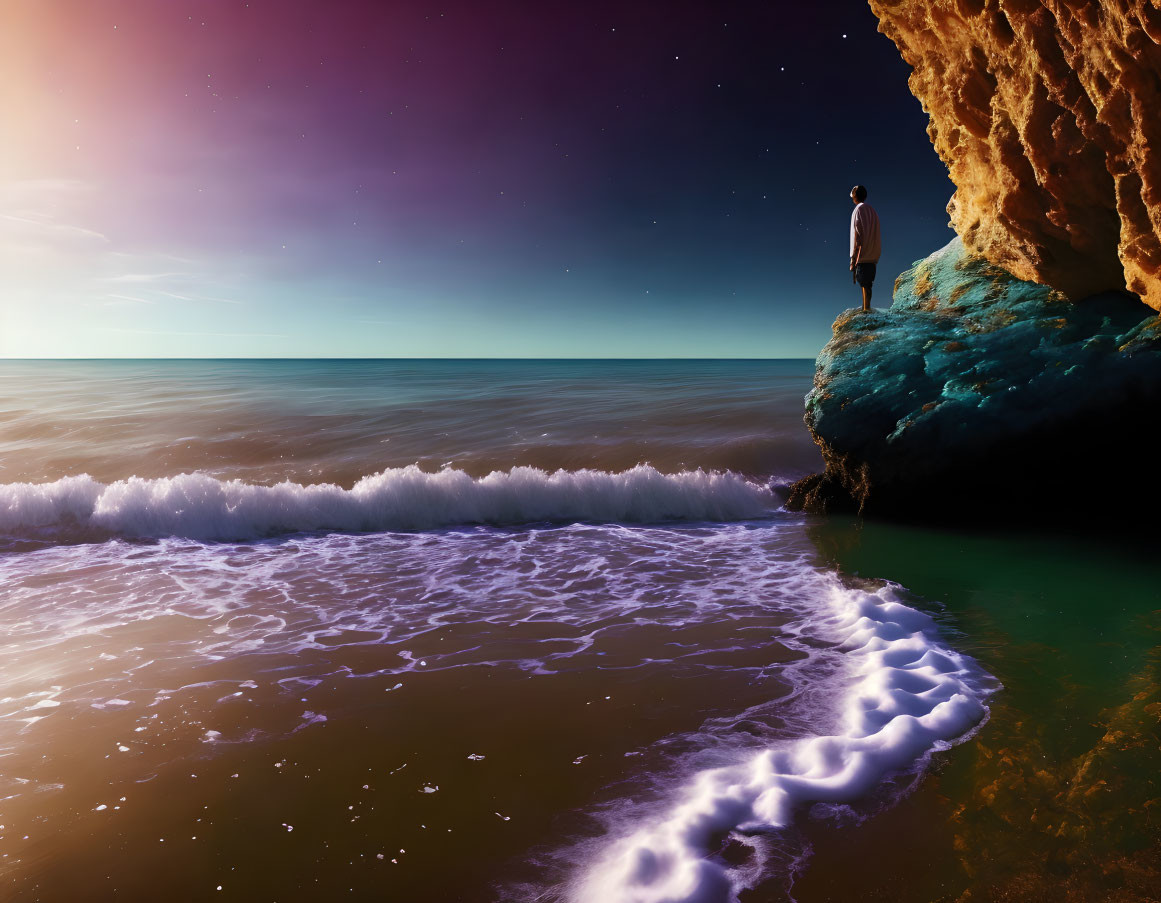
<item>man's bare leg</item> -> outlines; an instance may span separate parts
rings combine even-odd
[[[863,306],[863,312],[869,312],[871,308],[870,303],[872,294],[872,290],[870,286],[862,286]]]

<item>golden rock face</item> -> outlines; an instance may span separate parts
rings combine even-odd
[[[913,71],[909,86],[930,116],[929,134],[957,189],[948,206],[951,222],[967,247],[1022,279],[1050,285],[1075,300],[1102,291],[1127,288],[1161,311],[1161,0],[869,0],[883,33],[892,39]]]

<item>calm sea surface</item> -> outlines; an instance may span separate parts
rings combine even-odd
[[[418,464],[427,471],[453,466],[476,476],[524,464],[544,468],[623,470],[645,461],[666,472],[701,467],[758,475],[802,475],[820,466],[819,455],[803,430],[801,404],[814,368],[805,361],[742,362],[340,361],[169,361],[165,362],[6,362],[0,370],[0,412],[4,433],[2,481],[45,481],[84,472],[103,482],[134,476],[160,478],[193,471],[258,483],[327,481],[345,486],[387,468]]]
[[[0,362],[0,887],[10,900],[774,901],[970,899],[1141,899],[1158,874],[1159,564],[1137,546],[1047,535],[936,532],[784,513],[775,486],[822,466],[801,419],[811,362],[141,361],[133,362]]]

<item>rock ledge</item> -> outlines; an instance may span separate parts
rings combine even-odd
[[[806,399],[805,422],[822,450],[826,471],[793,484],[786,505],[796,510],[841,511],[942,520],[1001,509],[1031,517],[1071,508],[1086,494],[1111,507],[1131,508],[1161,497],[1145,466],[1157,452],[1152,435],[1161,394],[1161,318],[1130,294],[1111,292],[1074,303],[1057,290],[1020,280],[966,250],[958,238],[898,277],[892,306],[886,310],[844,312],[835,322],[833,337],[818,357],[814,386]],[[1124,478],[1139,470],[1140,480]],[[1117,485],[1115,494],[1101,487]]]

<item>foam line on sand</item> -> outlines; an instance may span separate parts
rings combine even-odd
[[[814,802],[843,803],[864,796],[889,775],[912,767],[931,751],[947,747],[971,735],[987,714],[986,699],[997,685],[971,658],[955,652],[944,644],[931,617],[899,602],[890,586],[873,593],[839,586],[836,578],[830,597],[832,612],[825,629],[841,640],[849,662],[839,727],[833,735],[806,737],[781,747],[763,750],[742,763],[698,772],[660,816],[618,837],[584,872],[572,890],[575,903],[727,903],[735,900],[754,872],[732,868],[710,854],[724,834],[770,832],[789,826],[797,811]]]

